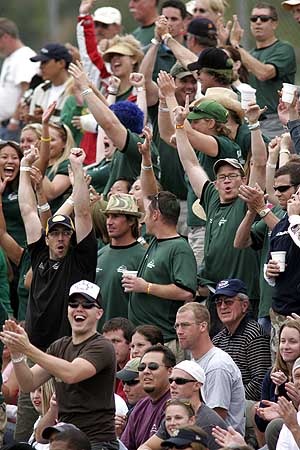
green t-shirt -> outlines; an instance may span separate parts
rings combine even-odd
[[[196,261],[193,253],[185,238],[179,237],[166,239],[159,239],[153,238],[139,267],[138,275],[148,282],[163,285],[174,284],[193,293],[196,291]],[[176,333],[174,329],[174,325],[177,311],[179,307],[183,305],[183,301],[162,298],[142,293],[132,293],[129,303],[128,317],[135,326],[143,324],[151,324],[155,323],[161,330],[164,336],[165,343],[176,338]]]
[[[18,194],[17,189],[14,191],[10,183],[9,182],[2,195],[2,202],[3,212],[5,219],[6,223],[7,231],[15,240],[23,248],[26,244],[26,234],[22,217],[20,212],[18,200]]]
[[[258,315],[259,319],[261,317],[269,316],[269,310],[271,306],[274,288],[269,285],[264,278],[264,264],[268,261],[270,238],[271,232],[266,224],[264,220],[260,220],[253,223],[251,230],[251,237],[253,242],[252,247],[255,250],[260,252],[260,277],[259,281],[260,285],[260,299]],[[286,212],[279,206],[275,206],[272,211],[280,220],[284,216]]]
[[[104,159],[97,165],[92,167],[87,170],[87,175],[91,176],[91,184],[94,188],[99,194],[103,192],[104,189],[109,178],[111,165],[111,161],[109,161],[105,159]]]
[[[118,246],[107,245],[98,251],[98,255],[96,273],[96,284],[100,286],[104,313],[98,324],[98,330],[101,330],[104,322],[115,317],[128,317],[128,311],[129,293],[124,292],[121,282],[124,270],[137,270],[140,263],[145,253],[145,249],[137,241],[128,246],[116,247]]]
[[[154,36],[154,34],[155,24],[151,24],[151,25],[143,27],[139,27],[135,29],[132,33],[133,36],[140,42],[143,47],[149,45],[151,41],[151,40]]]
[[[207,182],[204,187],[201,199],[200,201],[207,215],[206,229],[204,247],[204,257],[203,264],[199,273],[199,277],[201,284],[215,286],[220,280],[230,278],[238,278],[244,281],[246,285],[249,298],[253,300],[259,300],[259,257],[255,251],[251,248],[243,249],[238,249],[234,248],[233,244],[236,232],[246,213],[247,207],[246,203],[238,198],[231,203],[224,204],[220,203],[219,195],[213,183]]]
[[[139,176],[141,168],[141,154],[139,153],[137,143],[142,142],[142,138],[137,134],[127,130],[127,137],[125,145],[122,150],[117,149],[114,154],[111,165],[110,175],[103,192],[106,196],[115,181],[120,178],[123,177],[134,180]],[[157,178],[159,174],[159,161],[157,148],[153,142],[151,144],[151,150],[152,162]]]
[[[64,175],[68,176],[68,169],[69,161],[68,159],[66,160],[61,162],[58,167],[56,172],[54,173],[50,172],[52,167],[53,166],[49,166],[46,170],[45,174],[48,178],[52,182],[56,175]],[[64,202],[68,196],[71,191],[71,188],[68,188],[66,191],[56,198],[49,202],[51,209],[52,214],[56,214],[55,213]]]
[[[222,158],[235,158],[239,160],[241,159],[241,149],[238,144],[234,141],[225,136],[212,136],[217,140],[218,144],[218,153],[216,157],[209,156],[199,151],[196,152],[197,157],[200,164],[203,168],[207,174],[210,180],[215,180],[215,175],[213,171],[213,166],[216,161]],[[193,204],[197,198],[186,176],[187,185],[188,189],[187,198],[187,205],[188,209],[187,218],[187,222],[188,226],[195,227],[205,226],[206,222],[200,219],[193,213],[192,208]]]
[[[295,52],[293,46],[287,42],[278,40],[270,46],[263,48],[256,48],[251,50],[250,54],[264,64],[270,64],[274,66],[276,70],[276,76],[272,79],[263,81],[258,79],[250,72],[249,77],[249,84],[256,89],[256,96],[257,102],[261,108],[267,105],[268,109],[266,114],[277,113],[278,97],[277,91],[281,90],[283,82],[294,84],[296,69],[296,61]]]

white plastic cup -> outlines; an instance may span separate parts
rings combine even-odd
[[[291,104],[293,102],[294,96],[295,91],[297,90],[297,86],[287,83],[283,83],[282,94],[282,100],[283,102]]]
[[[274,251],[276,252],[271,252],[271,254],[272,260],[276,261],[279,264],[280,268],[280,272],[284,272],[285,270],[285,269],[286,251]]]
[[[123,277],[126,276],[133,278],[137,277],[137,272],[139,271],[129,270],[124,270],[123,273]],[[126,288],[124,288],[124,292],[128,292]]]
[[[248,109],[250,103],[256,103],[256,89],[249,87],[249,88],[241,90],[241,105],[244,110]]]

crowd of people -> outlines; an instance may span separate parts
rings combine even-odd
[[[17,25],[10,18],[0,17],[0,54],[3,60],[0,76],[0,335],[1,344],[0,443],[6,450],[161,450],[194,450],[237,449],[292,450],[300,449],[300,236],[300,107],[295,79],[297,68],[294,46],[277,38],[278,12],[272,3],[258,2],[252,8],[249,19],[255,46],[251,49],[242,45],[244,31],[236,14],[226,23],[226,0],[128,0],[128,7],[138,26],[131,34],[123,28],[120,10],[106,5],[93,11],[95,0],[81,0],[74,32],[78,44],[44,43],[37,53],[22,42]],[[300,24],[300,0],[284,0],[281,6]]]

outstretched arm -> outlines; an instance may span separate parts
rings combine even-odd
[[[189,98],[187,95],[186,100],[185,108],[177,106],[174,111],[174,117],[176,132],[176,139],[179,156],[185,171],[187,173],[189,180],[196,195],[201,198],[204,185],[209,179],[206,173],[199,163],[195,154],[194,150],[189,142],[185,128],[185,120],[189,112]]]
[[[42,227],[38,214],[35,194],[32,185],[30,176],[31,166],[38,157],[38,150],[32,146],[30,149],[25,151],[23,159],[21,160],[20,173],[20,177],[18,195],[19,204],[21,213],[25,227],[28,245],[35,242],[41,237]]]
[[[143,132],[145,139],[143,143],[138,143],[138,149],[142,156],[141,169],[141,186],[144,199],[151,195],[155,195],[157,192],[157,184],[153,169],[151,157],[151,152],[150,147],[152,138],[151,131],[149,127],[144,127]]]
[[[90,87],[88,78],[84,72],[81,63],[78,61],[76,65],[71,63],[69,68],[69,72],[73,77],[77,86],[78,86],[82,93],[90,111],[94,116],[98,123],[103,129],[107,135],[113,142],[116,147],[121,150],[125,147],[127,136],[127,130],[121,123],[113,112],[102,102],[98,98]]]
[[[75,222],[76,235],[77,243],[81,242],[90,232],[92,229],[92,220],[91,216],[89,195],[88,186],[85,180],[84,172],[83,167],[83,162],[86,156],[83,150],[79,148],[72,148],[69,159],[74,178],[74,181],[72,197],[74,202]]]

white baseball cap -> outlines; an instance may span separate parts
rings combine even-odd
[[[286,0],[281,3],[282,7],[286,10],[291,10],[293,7],[294,6],[300,5],[300,0]]]
[[[120,11],[117,9],[113,7],[101,7],[97,9],[96,9],[93,16],[93,20],[99,22],[106,24],[116,24],[121,25],[122,21],[122,17]]]
[[[96,302],[100,304],[99,301],[99,297],[100,287],[97,285],[86,280],[81,280],[70,287],[69,295],[69,299],[72,295],[78,294],[82,296],[88,300],[92,302]]]

